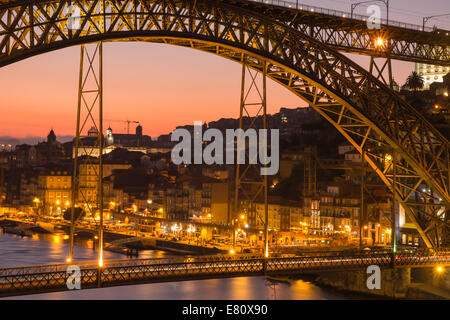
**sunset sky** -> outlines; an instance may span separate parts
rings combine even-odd
[[[216,56],[189,49],[164,45],[145,43],[104,43],[104,90],[105,126],[111,126],[115,132],[125,132],[126,124],[107,120],[139,120],[143,126],[145,133],[154,137],[172,131],[177,125],[192,124],[194,120],[210,121],[225,117],[237,117],[239,110],[240,80],[241,67],[237,64]],[[52,127],[58,135],[74,135],[75,129],[79,60],[79,47],[73,47],[37,56],[5,67],[0,70],[0,136],[10,136],[22,138],[29,136],[46,136]],[[450,0],[391,0],[391,19],[418,24],[422,24],[422,16],[450,13]],[[299,99],[285,89],[271,82],[268,88],[268,105],[270,114],[276,112],[282,107],[292,108],[305,105]],[[301,3],[341,10],[350,12],[350,0],[300,0]],[[412,63],[394,62],[394,77],[401,85],[414,67]],[[449,17],[430,21],[430,25],[449,28]],[[355,57],[356,61],[366,66],[368,60],[364,57]],[[362,7],[356,12],[364,14],[366,10]]]

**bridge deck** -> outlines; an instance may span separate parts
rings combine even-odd
[[[434,64],[449,66],[450,48],[450,30],[436,29],[397,21],[381,19],[381,30],[370,30],[367,26],[367,16],[355,14],[351,17],[350,13],[342,11],[317,7],[308,5],[298,4],[294,1],[276,0],[222,0],[236,6],[248,9],[254,12],[258,12],[291,26],[340,51],[351,53],[381,57],[385,56],[386,50],[380,50],[373,45],[373,39],[380,35],[390,39],[390,55],[393,59]],[[440,53],[434,54],[433,50]]]
[[[392,255],[387,252],[383,253],[363,254],[344,256],[336,253],[320,256],[285,256],[265,259],[261,256],[248,255],[236,256],[210,256],[168,259],[143,259],[107,261],[103,267],[99,268],[95,262],[86,262],[74,264],[80,268],[81,289],[157,282],[190,280],[242,276],[255,276],[267,274],[297,274],[295,273],[358,270],[374,264],[386,269],[392,266]],[[66,283],[70,275],[67,273],[68,263],[58,265],[36,266],[29,267],[0,269],[0,296],[7,296],[68,290]],[[437,265],[445,266],[450,264],[450,252],[442,252],[438,254],[400,254],[395,257],[395,267],[429,267]]]
[[[389,57],[400,60],[450,66],[450,30],[424,28],[411,24],[393,21],[381,21],[380,30],[368,28],[365,16],[356,14],[352,16],[347,12],[300,4],[295,1],[275,0],[220,0],[216,6],[229,6],[238,11],[244,9],[289,26],[339,51],[378,57]],[[33,0],[29,2],[21,0],[0,0],[0,16],[4,16],[0,27],[0,66],[15,62],[8,58],[24,52],[30,53],[49,44],[76,41],[68,34],[66,8],[70,1],[64,0]],[[143,17],[150,12],[138,3],[125,3],[110,1],[106,3],[113,11],[105,15],[106,22],[114,27],[106,33],[128,31],[149,31],[146,24],[128,24],[131,30],[121,24],[115,24],[117,14],[125,21],[135,14]],[[167,2],[160,0],[146,0],[147,4],[161,2],[159,6],[152,6],[150,13],[154,16],[158,16],[160,6],[165,6],[185,8],[194,5],[201,10],[208,10],[212,3],[207,0],[171,0]],[[50,16],[43,14],[41,8],[56,3],[62,8],[57,14]],[[97,0],[77,2],[77,6],[86,7],[81,11],[89,11],[89,7]],[[30,23],[18,23],[18,21],[39,21],[39,28],[32,27]],[[385,38],[385,42],[381,47],[374,42],[379,37]],[[176,14],[185,17],[191,15],[179,9]],[[17,17],[8,22],[7,16]],[[90,13],[88,17],[81,15],[81,19],[90,19]],[[115,8],[122,8],[117,13]],[[93,17],[99,13],[92,12]],[[165,14],[171,15],[168,10]]]
[[[350,18],[361,21],[365,22],[367,20],[367,16],[354,13],[351,16],[351,13],[347,11],[338,10],[326,8],[303,4],[298,1],[292,0],[246,0],[248,1],[265,5],[273,6],[277,6],[289,9],[294,9],[296,10],[332,16],[342,18]],[[392,20],[380,19],[381,24],[387,26],[391,26],[413,30],[418,31],[432,32],[434,30],[433,27],[424,27],[419,25],[408,23]],[[8,3],[21,2],[20,0],[0,0],[0,4],[4,3]]]
[[[294,0],[289,1],[283,0],[251,0],[251,2],[261,3],[261,4],[273,6],[279,6],[285,8],[325,15],[334,16],[334,17],[351,19],[358,20],[365,23],[368,17],[367,15],[362,15],[353,13],[351,16],[351,12],[332,9],[319,7],[310,5],[306,5]],[[419,25],[408,23],[392,20],[388,20],[381,18],[380,23],[385,26],[397,27],[412,30],[419,31],[432,32],[435,28],[426,26],[424,27]]]

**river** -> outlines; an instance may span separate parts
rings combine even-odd
[[[208,300],[213,299],[236,300],[268,300],[272,299],[295,300],[314,300],[357,299],[363,297],[340,293],[321,288],[308,281],[297,280],[290,284],[280,283],[275,285],[267,281],[262,277],[237,277],[239,278],[217,279],[148,284],[97,289],[80,290],[14,297],[9,299],[86,299],[90,300],[101,299],[141,299]],[[16,235],[6,234],[0,234],[0,268],[38,265],[47,264],[63,263],[69,252],[69,242],[61,235],[36,235],[22,238]],[[92,248],[92,241],[86,241],[75,246],[74,257],[77,261],[91,261],[96,259],[96,253]],[[170,257],[168,253],[162,251],[149,250],[140,252],[140,258],[155,258]],[[105,260],[118,259],[126,259],[124,255],[116,253],[105,251],[104,256]]]

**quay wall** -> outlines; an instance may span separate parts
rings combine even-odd
[[[382,297],[395,298],[403,298],[407,296],[408,289],[411,282],[411,268],[403,268],[401,269],[381,269],[381,284],[380,289],[369,289],[367,285],[367,280],[369,276],[365,270],[341,271],[337,271],[320,273],[316,281],[320,285],[332,287],[338,290],[355,292],[368,294]]]

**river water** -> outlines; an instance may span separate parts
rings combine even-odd
[[[291,284],[279,283],[275,285],[267,281],[262,277],[240,277],[235,278],[188,281],[168,283],[161,283],[114,287],[101,289],[80,290],[14,297],[10,299],[86,299],[90,300],[101,299],[165,299],[183,300],[187,299],[200,300],[218,299],[231,300],[250,300],[255,299],[262,300],[279,299],[308,300],[339,299],[357,299],[361,297],[339,293],[321,288],[307,281],[297,280]],[[8,234],[0,234],[0,268],[38,265],[47,264],[63,263],[69,252],[69,246],[68,239],[64,239],[64,235],[38,235],[23,238],[19,236]],[[74,247],[74,258],[78,261],[91,261],[96,260],[96,253],[92,248],[92,242],[86,241]],[[140,252],[140,258],[156,258],[169,257],[169,254],[161,251],[149,250]],[[105,260],[118,259],[125,259],[126,255],[105,251],[104,256]]]

